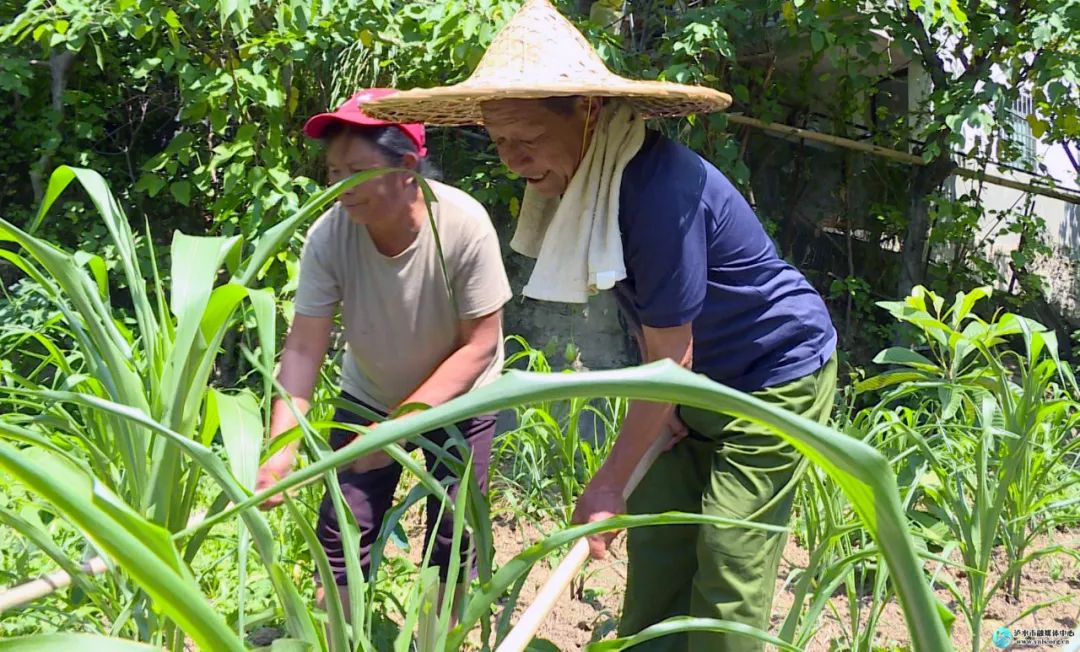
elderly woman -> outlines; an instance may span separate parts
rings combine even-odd
[[[822,299],[798,270],[780,258],[750,206],[723,174],[701,156],[644,125],[644,118],[723,110],[731,100],[715,90],[669,83],[632,81],[612,74],[577,30],[545,0],[528,0],[491,44],[471,78],[455,86],[407,91],[372,104],[372,114],[395,119],[426,119],[439,124],[484,124],[508,168],[528,180],[513,248],[538,260],[524,294],[540,299],[581,302],[597,290],[612,289],[637,337],[644,361],[671,359],[710,378],[822,423],[830,417],[836,381],[836,333]],[[804,461],[794,448],[758,423],[709,411],[655,403],[633,402],[610,455],[577,502],[573,520],[584,523],[622,513],[695,512],[784,526],[790,518],[794,485]],[[736,621],[767,630],[783,536],[763,530],[681,525],[632,529],[628,537],[628,575],[619,635],[629,635],[667,618],[682,615]],[[635,650],[760,651],[762,643],[744,636],[699,632],[649,640]],[[636,466],[666,430],[674,436],[626,503],[621,493]],[[603,556],[612,534],[590,539],[593,556]]]
[[[294,317],[282,353],[278,380],[301,410],[306,411],[329,345],[333,318],[340,312],[347,342],[341,378],[342,398],[385,416],[406,403],[440,404],[497,378],[503,363],[501,308],[511,297],[496,234],[484,207],[464,192],[429,179],[437,201],[431,206],[444,260],[440,255],[421,189],[412,173],[388,173],[343,191],[337,203],[311,226],[302,254]],[[356,94],[334,112],[317,115],[305,124],[305,134],[325,142],[328,177],[331,184],[360,171],[393,167],[425,172],[425,127],[377,120],[363,113],[363,103],[394,91],[373,89]],[[317,530],[335,577],[319,579],[345,585],[345,555],[358,554],[365,574],[369,572],[370,554],[401,474],[401,467],[382,452],[365,457],[339,473],[340,488],[360,527],[360,551],[344,550],[335,511],[328,495],[320,506]],[[495,415],[484,415],[456,424],[472,451],[474,474],[482,489],[486,488]],[[452,517],[439,518],[440,506],[432,497],[427,504],[427,539],[435,538],[432,559],[445,582],[450,561],[453,529]],[[296,444],[291,444],[260,467],[258,486],[269,486],[293,469]],[[291,409],[280,399],[273,404],[269,436],[274,437],[297,425]],[[426,451],[428,467],[441,481],[451,472]],[[336,449],[347,443],[352,433],[335,429],[329,438]],[[335,422],[367,423],[353,413],[338,409]],[[438,446],[446,443],[448,434],[442,430],[424,435]],[[268,500],[267,508],[281,502],[281,496]]]

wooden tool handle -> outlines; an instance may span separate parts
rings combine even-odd
[[[66,571],[58,570],[0,592],[0,615],[10,609],[26,605],[67,587],[71,584],[72,578]],[[82,571],[92,577],[105,573],[108,568],[105,561],[100,557],[95,556],[81,566]],[[206,513],[200,512],[193,515],[188,523],[188,527],[192,527],[200,523],[205,519]]]
[[[30,603],[49,595],[70,585],[72,578],[68,573],[63,570],[59,570],[14,587],[0,593],[0,614],[10,609]],[[82,571],[92,576],[104,573],[107,568],[104,560],[99,557],[95,557],[82,566]]]
[[[496,652],[522,652],[532,640],[541,624],[589,558],[589,547],[587,539],[583,538],[578,540],[556,567],[529,607],[524,611],[519,620],[496,649]],[[623,497],[628,498],[655,460],[666,447],[671,436],[665,431],[653,444],[636,466],[623,490]]]

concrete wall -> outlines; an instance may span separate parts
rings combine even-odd
[[[533,265],[533,260],[512,251],[508,244],[513,234],[513,224],[510,216],[497,216],[495,220],[502,247],[504,261],[515,297],[504,309],[504,328],[507,335],[521,335],[535,348],[542,348],[554,340],[560,353],[549,360],[553,368],[562,368],[565,364],[561,354],[567,343],[574,343],[580,350],[580,361],[572,366],[582,369],[611,369],[637,364],[633,343],[620,322],[615,297],[608,291],[591,298],[588,304],[564,304],[538,301],[521,297],[521,291],[529,278]],[[511,354],[514,349],[512,345],[506,353]]]

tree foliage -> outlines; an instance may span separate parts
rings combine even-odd
[[[1035,136],[1079,154],[1080,3],[1075,0],[995,2],[877,2],[786,0],[740,3],[647,0],[639,3],[559,2],[613,69],[625,75],[709,85],[732,93],[735,112],[915,153],[927,163],[919,168],[841,150],[824,151],[767,137],[720,114],[661,122],[660,126],[713,161],[747,193],[785,256],[806,269],[844,323],[870,316],[874,299],[905,293],[917,283],[945,292],[983,282],[1009,283],[1000,266],[986,258],[979,228],[989,222],[1022,235],[1023,250],[1011,264],[1022,300],[1039,296],[1039,282],[1025,265],[1040,255],[1040,216],[1021,207],[1007,215],[991,215],[980,193],[951,198],[941,187],[957,164],[975,168],[1017,157],[1010,111],[1021,93],[1031,94],[1033,111],[1024,117]],[[519,4],[516,0],[365,1],[197,0],[191,2],[34,0],[25,4],[0,3],[0,91],[9,98],[0,108],[9,146],[0,156],[0,166],[9,182],[0,193],[0,212],[17,223],[27,221],[50,171],[62,163],[100,169],[136,215],[147,215],[155,238],[164,243],[173,229],[250,237],[299,205],[322,179],[317,147],[300,136],[303,120],[365,86],[428,86],[461,81],[475,64],[493,35]],[[450,180],[472,191],[499,218],[516,215],[520,184],[502,167],[480,129],[454,129],[432,133],[434,156]],[[66,218],[46,225],[47,235],[67,245],[96,248],[114,265],[104,231],[78,200],[66,204]]]

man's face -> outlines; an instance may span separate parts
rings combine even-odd
[[[500,157],[510,170],[526,179],[532,188],[543,196],[556,197],[564,193],[583,156],[587,122],[594,125],[599,108],[597,101],[579,97],[572,105],[572,112],[565,114],[551,109],[541,99],[512,99],[487,102],[481,105],[485,126],[498,151]]]

